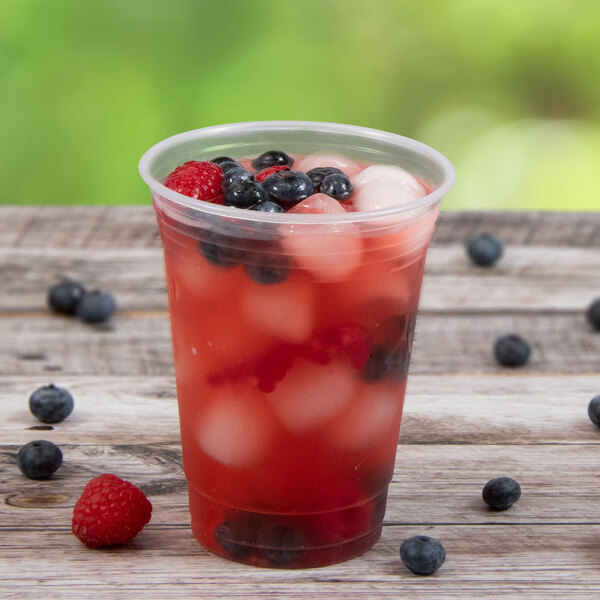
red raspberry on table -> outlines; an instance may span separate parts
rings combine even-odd
[[[72,532],[86,547],[93,548],[122,544],[133,539],[150,520],[152,510],[152,506],[142,491],[135,485],[112,474],[102,474],[88,482],[74,507],[72,521]]]
[[[210,162],[194,161],[188,161],[171,172],[166,179],[164,183],[165,186],[175,191],[192,198],[212,202],[219,201],[222,197],[223,172],[220,166]]]
[[[288,166],[282,165],[274,165],[265,168],[260,171],[255,177],[256,181],[261,182],[274,173],[278,171],[286,170],[290,170]]]

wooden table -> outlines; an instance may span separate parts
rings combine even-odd
[[[587,404],[600,390],[600,333],[594,333],[584,319],[585,307],[600,294],[600,214],[442,214],[428,261],[396,466],[382,538],[370,552],[352,561],[331,567],[300,571],[255,569],[214,557],[195,542],[189,527],[186,485],[182,471],[171,349],[160,241],[151,208],[67,207],[0,208],[0,415],[0,493],[0,598],[363,598],[593,598],[600,594],[600,433],[587,418]],[[87,480],[102,472],[113,472],[142,486],[154,505],[152,521],[132,543],[118,549],[87,550],[70,532],[71,509]],[[108,289],[116,295],[120,310],[110,325],[94,327],[49,313],[45,304],[46,289],[60,275],[74,276],[90,286]],[[447,562],[433,577],[417,577],[405,569],[398,558],[399,545],[407,537],[422,533],[441,539],[447,551]],[[21,476],[14,459],[20,446],[34,439],[49,439],[63,448],[64,464],[50,480],[36,481]],[[55,427],[43,427],[27,410],[30,392],[50,382],[69,388],[76,399],[75,412]],[[520,370],[502,370],[492,359],[492,343],[499,334],[515,331],[528,339],[534,348],[529,366]],[[505,256],[495,269],[471,267],[462,244],[470,233],[492,231],[506,242]],[[507,512],[492,512],[481,502],[481,489],[488,479],[505,474],[521,482],[523,498]]]

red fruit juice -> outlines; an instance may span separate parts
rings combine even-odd
[[[285,281],[265,284],[249,278],[244,266],[261,262],[261,241],[232,239],[227,243],[241,246],[237,264],[219,265],[202,255],[203,230],[183,230],[158,209],[165,256],[185,468],[189,489],[193,533],[205,547],[220,555],[259,566],[282,567],[306,567],[340,562],[364,552],[378,539],[395,458],[408,367],[426,251],[436,213],[419,222],[421,238],[416,244],[410,227],[393,234],[367,238],[357,231],[346,248],[350,254],[336,256],[330,267],[316,273],[296,264],[294,256],[285,255],[289,263]]]

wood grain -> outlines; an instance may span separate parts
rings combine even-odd
[[[600,444],[600,432],[587,418],[587,405],[590,399],[600,391],[600,374],[584,376],[544,375],[442,375],[434,376],[412,374],[409,379],[400,438],[400,445],[423,444],[505,444]],[[1,411],[0,444],[19,445],[41,436],[60,444],[111,444],[178,443],[180,439],[175,386],[172,377],[140,376],[131,377],[81,376],[65,375],[51,379],[58,385],[67,387],[75,397],[76,409],[68,419],[50,429],[33,429],[42,425],[28,411],[28,398],[35,389],[50,382],[50,378],[29,376],[0,378]]]
[[[381,540],[365,555],[346,563],[325,568],[299,571],[262,570],[231,563],[208,553],[193,540],[187,528],[171,529],[155,528],[150,525],[129,546],[113,550],[89,551],[76,541],[66,529],[50,530],[42,540],[30,542],[28,548],[35,548],[37,555],[34,584],[27,570],[20,567],[30,554],[19,545],[24,533],[4,531],[0,545],[8,559],[3,577],[4,598],[38,598],[42,595],[54,598],[128,598],[134,596],[148,598],[301,598],[317,599],[338,598],[396,599],[400,597],[448,599],[482,598],[591,599],[600,591],[600,579],[597,546],[600,529],[598,525],[539,526],[535,525],[480,526],[386,527]],[[403,567],[398,558],[398,549],[403,539],[422,532],[444,541],[448,558],[439,572],[428,578],[415,576]],[[57,570],[57,564],[68,564],[69,569]]]
[[[446,311],[479,312],[557,310],[583,312],[592,299],[600,293],[600,276],[597,269],[600,262],[600,248],[508,247],[497,267],[490,269],[472,266],[462,245],[450,245],[432,248],[428,255],[420,310],[429,312]],[[161,248],[93,250],[78,253],[69,248],[41,249],[0,249],[0,286],[5,292],[0,298],[0,314],[28,311],[47,312],[46,291],[54,283],[68,277],[84,282],[88,287],[110,290],[116,297],[121,311],[167,310],[167,299]]]
[[[91,326],[70,318],[43,313],[34,315],[0,316],[0,339],[12,341],[0,347],[0,375],[100,375],[108,373],[116,375],[165,375],[173,373],[170,330],[167,312],[130,312],[122,311],[106,326]],[[532,356],[528,366],[515,372],[528,375],[538,373],[596,373],[600,371],[600,335],[586,323],[584,313],[552,312],[513,313],[509,312],[475,314],[460,311],[444,313],[421,313],[418,318],[411,370],[414,374],[467,373],[511,373],[496,363],[493,354],[493,343],[500,334],[517,333],[525,337],[533,347]]]
[[[584,598],[600,585],[597,550],[600,522],[596,514],[596,445],[567,446],[559,454],[551,447],[408,446],[400,448],[382,538],[369,553],[348,563],[320,569],[292,572],[264,571],[229,563],[204,551],[190,535],[184,482],[178,461],[178,445],[95,446],[64,446],[66,462],[54,478],[44,482],[20,481],[10,472],[11,448],[2,453],[3,494],[5,500],[0,509],[2,597],[30,597],[43,591],[53,597],[73,597],[85,588],[87,597],[118,597],[134,591],[146,597],[218,597],[218,593],[255,599],[271,593],[277,597],[354,597],[357,592],[375,598],[404,593],[412,597],[466,597],[484,593],[486,597],[521,592],[530,597],[558,597],[558,593]],[[98,551],[86,550],[70,533],[71,508],[86,480],[101,471],[114,471],[139,483],[149,496],[154,506],[152,521],[135,540],[124,547]],[[403,539],[420,533],[438,538],[444,544],[449,559],[434,577],[426,579],[413,576],[399,563],[398,549]],[[508,472],[523,483],[523,497],[512,509],[502,513],[489,511],[480,499],[481,487],[489,477]],[[35,586],[29,570],[21,568],[31,557],[35,554]],[[57,564],[69,564],[68,570],[56,569]],[[13,493],[5,495],[7,482]]]
[[[483,444],[451,444],[399,445],[394,475],[390,489],[385,520],[388,525],[421,526],[452,524],[600,524],[600,515],[596,514],[597,494],[596,462],[600,444],[599,440],[593,443],[561,445],[559,453],[555,444]],[[34,513],[48,526],[60,528],[68,524],[73,507],[87,481],[100,473],[109,472],[134,482],[144,490],[155,507],[154,524],[172,524],[180,528],[189,523],[187,504],[187,488],[182,469],[180,444],[146,443],[131,444],[60,444],[64,458],[63,466],[48,480],[28,480],[16,469],[15,458],[20,446],[5,444],[0,455],[2,503],[0,507],[0,522],[4,528],[29,528]],[[522,486],[522,498],[508,512],[491,511],[481,500],[482,488],[488,480],[500,476],[513,476]]]
[[[587,599],[600,597],[600,526],[597,473],[600,432],[587,418],[587,403],[600,392],[600,335],[585,322],[584,312],[591,299],[600,295],[600,213],[441,213],[429,254],[403,420],[382,538],[370,552],[345,564],[300,571],[263,570],[231,563],[204,551],[191,535],[181,453],[169,325],[160,242],[152,207],[0,207],[0,547],[0,598],[334,598],[470,599],[474,598]],[[153,519],[134,541],[123,547],[90,552],[70,534],[71,510],[85,483],[100,472],[114,472],[141,485],[154,505]],[[60,275],[77,277],[92,287],[110,289],[121,307],[111,324],[96,327],[51,314],[46,307],[46,288]],[[448,555],[443,568],[428,579],[413,575],[402,566],[397,553],[403,539],[420,533],[441,539]],[[28,412],[27,399],[33,390],[52,381],[69,388],[75,395],[76,409],[64,423],[44,427]],[[64,465],[47,481],[31,481],[19,473],[14,460],[20,446],[34,439],[50,439],[62,447]],[[530,340],[533,351],[529,365],[516,371],[497,366],[491,348],[498,334],[517,332]],[[506,243],[503,258],[493,270],[473,267],[464,253],[464,240],[485,230],[496,234]],[[490,511],[480,500],[484,482],[501,474],[517,478],[524,496],[507,512]]]
[[[57,206],[51,207],[29,206],[1,206],[0,233],[0,247],[61,248],[83,249],[136,248],[159,247],[160,243],[154,213],[149,200],[148,206]],[[597,212],[552,213],[548,212],[489,212],[479,211],[441,212],[438,220],[434,237],[434,246],[462,243],[472,235],[484,232],[489,232],[499,236],[506,244],[532,246],[600,247],[600,225]]]

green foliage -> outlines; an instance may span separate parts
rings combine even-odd
[[[594,0],[499,2],[463,0],[415,2],[399,0],[143,0],[1,0],[0,13],[0,202],[15,204],[148,204],[149,194],[137,173],[137,160],[149,146],[163,138],[185,130],[226,122],[271,119],[293,119],[347,122],[396,132],[425,141],[447,155],[457,168],[457,184],[444,203],[445,209],[474,208],[600,209],[600,111],[600,3]]]

